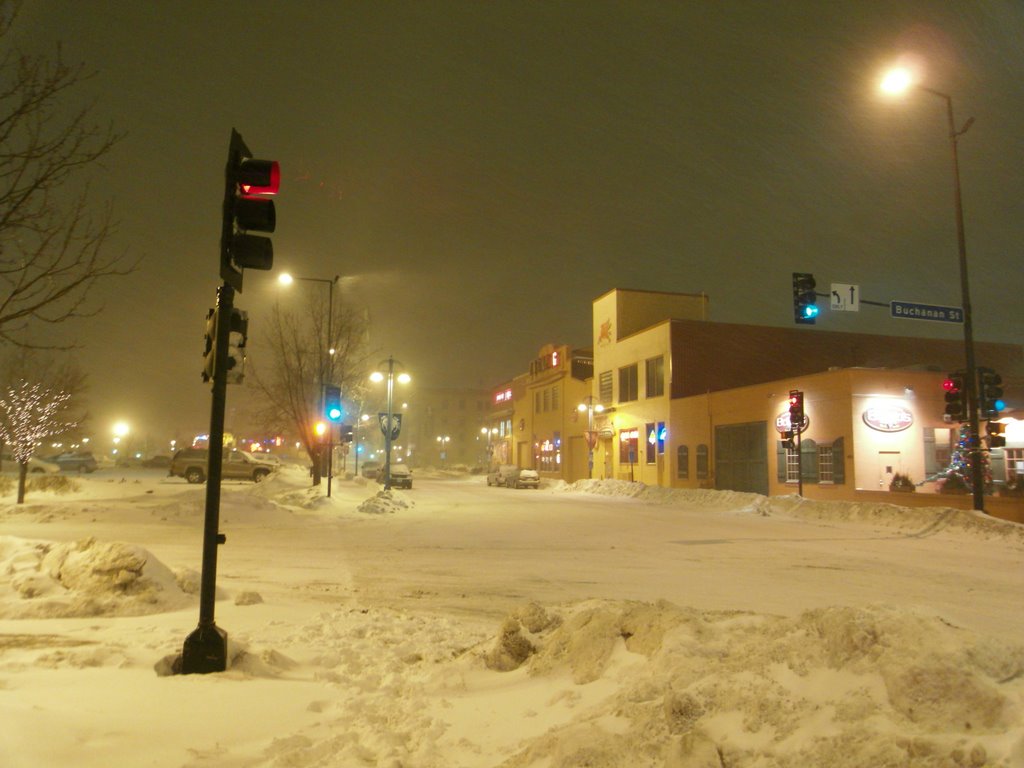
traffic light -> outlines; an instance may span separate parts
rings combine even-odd
[[[804,410],[804,392],[797,390],[791,390],[789,394],[789,405],[790,427],[794,434],[798,433],[802,431],[805,417]]]
[[[945,391],[945,414],[952,421],[962,422],[968,419],[967,395],[964,387],[965,371],[959,371],[949,374],[942,384]]]
[[[999,412],[1005,408],[1003,398],[1002,380],[1000,375],[990,368],[979,367],[979,405],[981,418],[989,419],[998,417]]]
[[[819,309],[817,305],[816,282],[812,274],[808,273],[792,273],[794,320],[796,324],[815,324],[815,319],[819,313]]]
[[[275,231],[276,221],[274,202],[266,197],[278,193],[280,177],[279,164],[275,161],[253,159],[251,152],[237,131],[232,130],[228,160],[225,172],[220,273],[221,278],[238,291],[242,292],[242,276],[244,268],[267,270],[273,266],[273,249],[271,239],[248,233],[252,231],[270,233]]]
[[[248,323],[247,312],[233,307],[231,316],[228,354],[226,366],[227,384],[241,384],[244,377],[244,365],[246,357],[247,331]]]
[[[202,378],[204,382],[210,382],[213,378],[215,368],[216,346],[216,329],[217,309],[210,308],[206,317],[205,330],[204,366],[202,372]]]
[[[792,430],[786,430],[781,433],[783,447],[788,450],[794,450],[796,446],[794,438],[795,432]]]
[[[354,428],[352,424],[342,424],[340,427],[340,431],[341,441],[344,443],[352,443],[354,436]]]
[[[1001,422],[988,421],[986,425],[986,430],[989,449],[1006,446],[1006,439],[1004,435],[1004,426]]]
[[[341,402],[341,388],[334,386],[326,386],[324,398],[324,413],[327,419],[335,423],[340,422],[344,412]]]

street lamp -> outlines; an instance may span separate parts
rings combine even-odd
[[[286,272],[279,275],[278,282],[284,286],[289,286],[296,280],[326,284],[328,288],[327,348],[328,354],[328,363],[326,373],[322,360],[320,360],[319,381],[319,410],[322,411],[325,404],[325,389],[333,373],[333,356],[336,350],[332,342],[333,330],[333,297],[334,287],[340,278],[337,274],[332,279],[294,276]],[[327,436],[327,456],[328,460],[327,473],[328,484],[326,496],[331,497],[331,484],[333,472],[333,432]]]
[[[499,431],[497,427],[492,427],[490,428],[486,427],[481,428],[481,434],[485,435],[487,440],[486,452],[488,465],[488,470],[493,462],[493,438]]]
[[[902,94],[912,87],[944,100],[946,106],[954,185],[954,198],[963,316],[963,330],[966,368],[965,385],[969,430],[969,452],[971,465],[973,504],[975,510],[984,511],[984,478],[979,430],[977,369],[975,358],[966,248],[958,157],[958,138],[970,128],[974,118],[969,118],[958,131],[956,127],[951,96],[918,83],[913,72],[905,68],[894,68],[885,74],[880,85],[883,91],[892,95]]]
[[[394,384],[396,377],[399,383],[405,384],[411,381],[409,374],[403,371],[395,375],[395,366],[402,367],[401,363],[390,357],[385,361],[381,361],[381,366],[387,364],[387,373],[376,371],[371,374],[370,380],[376,383],[387,381],[386,394],[386,420],[381,425],[385,440],[385,464],[384,468],[385,476],[384,490],[390,490],[391,484],[390,468],[391,464],[391,452],[392,440],[397,438],[400,430],[401,422],[394,424],[393,404]]]
[[[588,415],[588,426],[586,437],[588,448],[588,479],[592,479],[593,475],[594,451],[596,444],[596,434],[594,431],[594,413],[601,413],[605,410],[603,405],[599,402],[595,403],[593,396],[589,395],[585,398],[585,402],[578,405],[577,410],[581,413],[585,411]]]
[[[447,445],[450,441],[451,437],[447,435],[437,436],[436,440],[439,444],[441,463],[442,469],[444,468],[447,455]]]

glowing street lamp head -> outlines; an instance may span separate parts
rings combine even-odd
[[[406,384],[411,381],[411,376],[407,373],[403,372],[398,374],[397,379],[398,383]]]
[[[278,278],[279,283],[286,286],[290,285],[294,282],[294,278],[288,273],[281,273]]]
[[[369,377],[372,382],[378,383],[383,381],[385,377],[383,373],[379,371],[374,371]]]
[[[122,437],[128,434],[130,430],[129,425],[125,422],[121,421],[114,424],[112,431],[115,436]]]
[[[880,89],[885,93],[892,95],[900,95],[904,93],[917,83],[913,72],[908,68],[900,66],[890,69],[883,77],[880,83]]]

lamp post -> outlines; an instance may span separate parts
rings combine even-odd
[[[946,107],[954,186],[954,204],[957,234],[963,325],[964,350],[966,367],[965,386],[969,431],[969,452],[971,467],[973,506],[975,510],[984,511],[984,477],[979,429],[977,368],[975,357],[964,223],[958,155],[958,140],[972,125],[974,118],[969,118],[960,129],[956,128],[952,99],[950,95],[919,84],[909,70],[897,67],[886,74],[881,83],[882,90],[893,95],[902,93],[912,87],[942,99]]]
[[[600,403],[595,403],[593,395],[589,395],[585,398],[585,402],[578,405],[577,410],[581,413],[585,411],[588,415],[588,426],[586,437],[588,448],[588,479],[592,479],[593,475],[594,453],[594,449],[596,445],[596,435],[594,431],[594,413],[602,413],[605,407]]]
[[[447,456],[447,445],[452,438],[448,435],[437,436],[436,440],[439,444],[439,448],[441,461],[441,467],[444,469]]]
[[[382,361],[381,365],[387,364],[387,373],[380,371],[373,372],[370,377],[371,381],[376,382],[386,381],[386,421],[382,422],[381,426],[385,439],[385,464],[384,468],[385,476],[384,490],[390,490],[391,484],[390,468],[391,464],[391,452],[392,440],[398,436],[393,424],[394,417],[393,410],[394,383],[396,378],[395,371],[395,366],[401,367],[401,363],[390,357],[386,361]],[[407,383],[412,380],[408,373],[402,371],[397,376],[398,383]]]
[[[332,343],[333,325],[333,297],[334,287],[340,278],[338,274],[331,278],[315,278],[294,276],[288,273],[282,273],[278,279],[279,283],[285,286],[290,285],[296,280],[326,284],[328,288],[327,348],[328,353],[326,371],[321,359],[319,375],[319,410],[322,411],[325,405],[325,388],[333,373],[333,356],[336,351]],[[331,498],[331,484],[333,472],[333,433],[328,427],[327,454],[327,496]]]
[[[487,440],[486,451],[488,470],[493,462],[493,438],[499,431],[497,427],[492,427],[490,428],[486,427],[481,428],[481,434],[485,435]]]

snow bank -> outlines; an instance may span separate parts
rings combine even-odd
[[[398,494],[390,490],[382,490],[375,495],[367,499],[358,506],[356,511],[365,514],[390,514],[413,507],[415,503],[403,495]]]
[[[67,543],[34,541],[0,536],[0,618],[42,618],[96,616],[132,616],[174,610],[189,604],[191,599],[186,591],[194,592],[198,579],[190,570],[177,576],[145,549],[138,546],[115,542],[100,542],[93,538]]]
[[[647,485],[643,483],[615,480],[581,480],[570,484],[560,483],[551,488],[557,492],[573,492],[636,499],[645,503],[673,506],[695,506],[732,512],[765,515],[771,514],[829,522],[852,521],[916,531],[920,536],[949,528],[987,537],[1009,539],[1024,545],[1024,526],[975,511],[938,506],[930,507],[906,507],[880,502],[820,501],[804,499],[798,496],[767,497],[752,493],[698,489],[671,489]]]
[[[535,606],[527,613],[544,616],[536,633],[517,614],[507,619],[485,660],[514,633],[533,650],[522,661],[530,675],[556,679],[567,674],[578,689],[614,682],[615,691],[521,748],[503,767],[564,768],[571,766],[794,766],[1015,765],[1024,755],[1024,648],[979,638],[940,619],[883,606],[812,610],[792,619],[746,613],[697,611],[668,604],[596,601],[567,606],[548,614]]]

